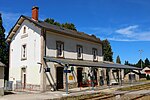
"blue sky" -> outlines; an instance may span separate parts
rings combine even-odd
[[[139,54],[138,50],[141,49],[143,50],[142,57],[142,59],[149,58],[150,58],[150,18],[150,0],[73,0],[23,0],[9,0],[11,1],[5,0],[1,0],[0,3],[0,13],[2,13],[3,20],[5,29],[6,29],[6,35],[19,17],[20,15],[24,15],[31,16],[31,10],[32,6],[36,5],[40,7],[39,14],[39,19],[43,20],[46,18],[53,18],[57,21],[62,23],[65,22],[71,22],[75,24],[77,29],[80,31],[90,34],[94,34],[102,40],[107,38],[110,42],[114,53],[114,61],[116,60],[116,56],[119,55],[123,64],[125,60],[127,60],[132,63],[136,63],[140,58],[140,54]]]

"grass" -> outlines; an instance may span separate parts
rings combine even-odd
[[[123,91],[130,91],[143,90],[150,90],[150,83],[146,83],[148,84],[137,85],[135,86],[131,86],[123,88],[119,88],[118,90]]]

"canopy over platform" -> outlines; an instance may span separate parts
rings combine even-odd
[[[89,67],[105,68],[109,68],[124,69],[130,69],[137,70],[141,70],[141,68],[139,68],[131,66],[119,64],[114,63],[110,62],[104,62],[106,61],[101,62],[103,61],[97,62],[90,61],[84,60],[80,60],[70,59],[66,59],[51,57],[46,57],[48,56],[44,57],[44,59],[46,62],[50,61],[48,62],[53,62],[57,63],[61,65],[74,66]]]

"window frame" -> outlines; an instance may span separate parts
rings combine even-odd
[[[96,48],[92,48],[93,61],[98,61],[98,50]],[[96,51],[96,56],[95,54]]]
[[[27,44],[22,44],[21,47],[21,60],[27,60]],[[25,47],[26,48],[23,47],[24,45]],[[26,56],[23,56],[24,55]]]
[[[28,33],[26,31],[26,26],[24,26],[23,29],[23,34],[24,34]]]
[[[64,42],[60,41],[56,41],[56,56],[60,58],[64,58]],[[62,45],[61,47],[62,51],[61,49],[61,55],[58,54],[58,44]]]
[[[83,46],[81,45],[77,45],[76,48],[77,55],[77,59],[82,60],[83,60]],[[79,49],[80,47],[81,49],[80,48],[81,51],[81,55],[80,53],[81,56],[79,58],[78,54],[79,56],[79,50],[78,52]]]

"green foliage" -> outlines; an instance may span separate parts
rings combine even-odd
[[[75,25],[71,23],[65,23],[61,25],[63,26],[62,27],[73,30],[77,31]]]
[[[4,64],[8,64],[8,46],[6,42],[5,41],[5,33],[4,35],[5,30],[3,26],[1,14],[0,15],[0,61],[4,63]]]
[[[150,65],[150,62],[148,58],[146,58],[145,61],[145,67],[146,67]]]
[[[132,64],[127,61],[126,60],[124,65],[135,66],[136,68],[135,64]],[[131,71],[130,69],[124,69],[124,75],[125,75]]]
[[[5,30],[3,26],[1,14],[0,15],[0,61],[3,63],[7,66],[8,66],[8,60],[9,56],[8,55],[8,51],[9,49],[8,48],[8,44],[4,41],[6,40],[5,37],[5,33],[4,35],[5,31]],[[9,67],[5,67],[5,73],[4,71],[5,76],[4,79],[8,79],[8,71]]]
[[[141,68],[141,61],[142,63],[142,68],[146,67],[145,66],[145,63],[140,59],[137,64],[135,64],[136,67]]]
[[[150,75],[147,75],[146,78],[148,80],[150,80]]]
[[[74,24],[72,23],[62,23],[62,24],[58,22],[57,23],[54,19],[50,18],[48,18],[44,20],[46,22],[50,24],[57,25],[55,26],[60,26],[65,28],[77,31],[77,30]]]
[[[148,58],[146,58],[144,62],[140,59],[136,64],[132,64],[127,61],[125,61],[125,65],[134,66],[140,68],[141,68],[141,60],[142,62],[142,68],[149,67],[150,66],[150,62]],[[125,71],[127,72],[126,68]]]
[[[107,39],[102,41],[103,45],[103,51],[104,61],[108,61],[112,62],[113,60],[113,54],[110,43]]]
[[[116,59],[116,63],[122,64],[121,63],[121,61],[119,55],[118,55]]]
[[[55,20],[51,18],[48,18],[44,20],[46,22],[50,24],[57,25],[57,26],[61,26],[61,24],[60,23],[55,21]]]

